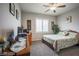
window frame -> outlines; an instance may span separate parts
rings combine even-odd
[[[49,29],[48,25],[49,27],[49,20],[48,19],[38,19],[37,17],[36,21],[35,25],[36,24],[36,33],[48,33]],[[43,20],[41,21],[42,23],[42,30],[41,31],[37,31],[37,26],[36,22],[37,24],[37,20]],[[48,28],[47,31],[43,31],[44,26],[43,28],[43,26],[44,20],[47,20],[48,24],[47,25]]]

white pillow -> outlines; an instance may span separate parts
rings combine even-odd
[[[60,32],[57,34],[61,35],[65,35],[65,32]]]
[[[77,33],[71,32],[69,32],[69,36],[74,37],[76,37]]]

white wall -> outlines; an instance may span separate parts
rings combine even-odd
[[[51,21],[57,22],[56,21],[56,17],[49,16],[40,14],[30,13],[24,13],[23,11],[22,16],[22,23],[23,27],[27,29],[27,21],[25,20],[31,20],[32,24],[32,30],[31,31],[33,35],[32,39],[33,37],[33,41],[38,40],[42,38],[42,33],[36,33],[36,29],[35,26],[36,26],[35,22],[36,18],[44,19],[48,19],[49,21],[49,30],[48,28],[49,32],[47,33],[52,33],[51,26]],[[44,32],[43,34],[45,34]]]
[[[9,11],[9,4],[7,3],[0,3],[0,30],[5,29],[5,30],[8,29],[13,29],[14,30],[14,34],[16,37],[17,31],[17,27],[21,25],[21,13],[20,8],[18,4],[15,4],[15,9],[18,9],[19,13],[19,19],[17,21],[16,16],[13,16]]]
[[[79,32],[79,8],[75,8],[77,9],[74,9],[64,14],[57,17],[57,22],[61,30],[70,30],[68,29],[73,30],[74,30]],[[72,22],[71,23],[67,22],[66,16],[67,17],[68,16],[72,16]]]

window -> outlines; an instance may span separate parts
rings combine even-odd
[[[36,19],[36,32],[48,32],[48,20]]]
[[[36,23],[36,32],[42,32],[42,20],[38,20],[37,18]]]

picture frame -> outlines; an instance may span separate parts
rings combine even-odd
[[[53,29],[54,23],[54,21],[52,21],[51,24],[51,29]]]
[[[31,30],[31,20],[27,20],[27,29],[30,30]]]
[[[9,10],[12,15],[15,16],[15,4],[13,3],[9,3]]]
[[[19,17],[19,13],[17,9],[16,10],[16,18],[18,21]]]
[[[72,16],[67,16],[66,19],[67,17],[67,21],[71,23],[72,21]]]
[[[54,25],[54,21],[52,21],[51,24],[52,27]]]

